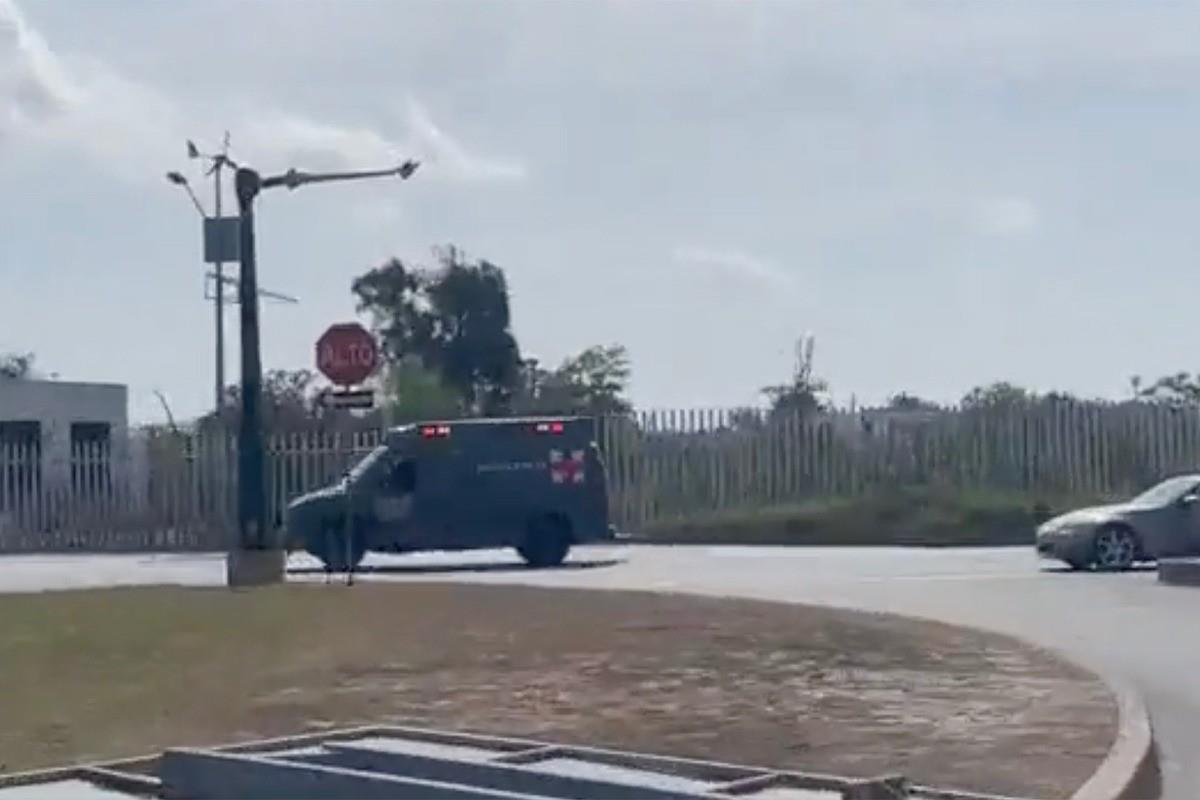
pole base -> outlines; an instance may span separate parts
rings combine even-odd
[[[227,586],[231,588],[260,586],[283,583],[285,574],[286,555],[283,550],[256,550],[236,548],[228,553],[226,559]]]

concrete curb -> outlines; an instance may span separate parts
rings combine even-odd
[[[1158,561],[1158,578],[1159,582],[1170,585],[1200,587],[1200,558],[1171,558]]]
[[[1101,676],[1115,696],[1118,706],[1118,731],[1112,747],[1093,775],[1071,796],[1071,800],[1142,800],[1159,797],[1161,792],[1159,765],[1149,715],[1140,695],[1125,681],[1108,676]]]

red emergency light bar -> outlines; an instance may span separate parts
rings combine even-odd
[[[446,438],[450,436],[451,430],[450,426],[446,425],[431,426],[424,426],[420,429],[420,433],[423,438]]]
[[[564,423],[560,421],[547,422],[537,423],[535,427],[535,432],[543,434],[553,434],[555,435],[564,433]]]

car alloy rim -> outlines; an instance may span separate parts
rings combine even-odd
[[[1125,566],[1133,562],[1133,543],[1131,537],[1123,531],[1117,530],[1103,531],[1097,539],[1097,560],[1100,565],[1106,567]]]

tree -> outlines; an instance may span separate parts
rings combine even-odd
[[[407,357],[388,365],[383,378],[384,403],[389,423],[394,424],[410,423],[422,420],[455,417],[461,414],[460,401],[457,393],[443,383],[438,374],[424,367],[416,357]]]
[[[1182,371],[1172,375],[1164,376],[1147,386],[1143,386],[1140,378],[1136,376],[1130,381],[1135,398],[1178,405],[1200,405],[1200,372],[1194,376]]]
[[[1007,407],[1026,404],[1036,399],[1036,395],[1028,390],[1006,381],[999,381],[987,385],[974,387],[959,402],[964,409],[985,409]]]
[[[6,353],[0,355],[0,379],[28,380],[35,377],[34,363],[36,357],[31,353]]]
[[[791,383],[765,387],[761,390],[767,397],[771,404],[772,415],[798,415],[802,417],[808,417],[825,410],[828,406],[826,395],[828,391],[828,382],[813,375],[813,360],[814,340],[812,336],[804,336],[798,340],[796,348],[796,360]]]
[[[286,370],[282,368],[266,371],[262,381],[263,415],[264,424],[268,430],[286,431],[318,427],[322,414],[316,391],[317,374],[307,369]],[[241,394],[239,385],[231,385],[226,387],[220,412],[210,414],[200,420],[202,424],[218,424],[231,429],[235,428],[241,413]]]
[[[535,359],[526,360],[522,366],[522,380],[514,402],[514,409],[522,413],[607,415],[628,413],[632,407],[626,397],[631,371],[628,353],[624,346],[616,344],[607,346],[592,346],[563,361],[557,369],[548,371],[540,368]]]
[[[940,409],[938,404],[907,392],[902,391],[891,396],[887,403],[887,408],[892,410],[909,411],[931,411]]]
[[[521,359],[512,328],[507,284],[503,269],[487,261],[468,262],[461,251],[451,246],[433,251],[439,267],[433,269],[410,266],[395,258],[357,278],[352,285],[359,311],[370,313],[382,338],[386,359],[394,362],[406,357],[415,357],[459,395],[464,412],[490,415],[504,411],[520,379]]]

